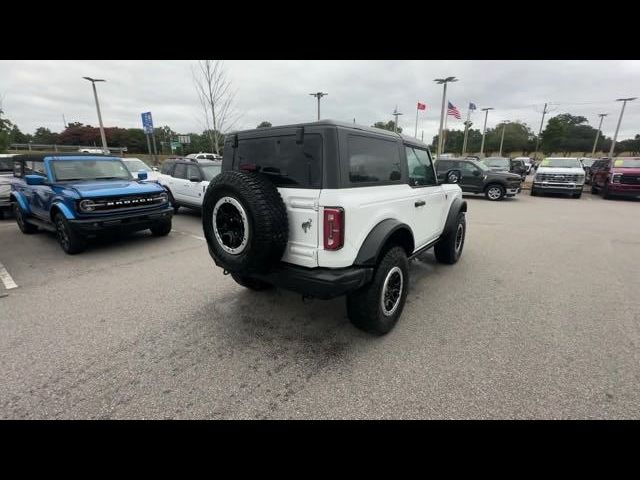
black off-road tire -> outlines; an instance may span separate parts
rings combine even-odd
[[[31,224],[26,221],[19,206],[16,201],[13,205],[13,210],[17,225],[23,234],[34,234],[39,230],[36,226]]]
[[[69,223],[61,213],[59,213],[54,216],[54,223],[56,230],[56,234],[59,244],[66,253],[72,255],[82,252],[86,247],[86,239],[77,233],[70,227]]]
[[[272,265],[280,261],[285,251],[288,238],[288,219],[285,205],[276,187],[267,177],[260,174],[234,171],[226,171],[215,177],[208,187],[203,201],[202,214],[203,228],[211,256],[215,259],[216,263],[230,272],[240,274],[251,272],[263,273],[268,271]],[[225,197],[239,203],[245,213],[248,230],[237,228],[231,232],[237,238],[241,233],[243,242],[238,248],[238,253],[227,252],[221,243],[222,236],[231,231],[223,223],[219,227],[222,233],[220,240],[214,233],[213,214],[216,204]],[[233,243],[227,238],[228,247]],[[232,210],[239,211],[233,205]],[[238,241],[235,237],[234,242]]]
[[[273,288],[273,285],[255,278],[248,277],[236,274],[231,274],[231,275],[235,282],[244,287],[248,289],[256,291],[260,291],[269,289]]]
[[[172,194],[171,191],[167,190],[167,191],[169,202],[172,207],[174,211],[174,214],[177,214],[179,211],[180,207],[181,206],[176,203],[175,199]]]
[[[407,256],[403,248],[395,246],[388,250],[377,266],[372,281],[368,284],[351,293],[347,297],[347,310],[349,319],[357,328],[375,335],[384,335],[394,328],[402,312],[406,300],[409,284],[409,276]],[[396,266],[402,274],[402,286],[395,309],[389,316],[385,314],[382,307],[382,294],[386,278]],[[396,270],[393,275],[397,274]]]
[[[597,188],[593,182],[592,181],[590,190],[591,194],[597,194],[598,192]]]
[[[505,197],[506,192],[504,187],[503,186],[499,184],[493,183],[494,184],[489,184],[485,189],[485,196],[488,200],[493,201],[500,201],[504,199]],[[499,195],[499,196],[495,198],[491,198],[491,197],[489,192],[495,188],[499,189],[500,194]]]
[[[575,193],[571,196],[576,199],[577,199],[581,198],[582,192],[578,192],[580,193]]]
[[[609,191],[608,185],[606,182],[602,190],[602,195],[604,199],[611,199],[612,197],[612,196]]]
[[[466,235],[466,218],[464,212],[459,212],[454,229],[443,237],[434,247],[434,253],[438,262],[446,264],[455,264],[460,257],[462,252]]]
[[[150,228],[151,231],[154,236],[164,236],[168,235],[171,231],[172,227],[172,219],[167,219],[169,220],[164,220],[159,222]]]

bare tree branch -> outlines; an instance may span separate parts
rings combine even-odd
[[[221,145],[222,135],[231,129],[239,119],[234,107],[235,90],[233,91],[231,82],[227,78],[223,61],[219,60],[200,60],[192,71],[194,85],[200,101],[207,134],[213,151],[219,155]]]

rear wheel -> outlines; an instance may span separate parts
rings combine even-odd
[[[251,290],[258,291],[266,290],[274,287],[270,284],[261,280],[240,275],[236,274],[231,274],[231,275],[235,282],[244,287]]]
[[[13,203],[13,209],[14,215],[16,219],[17,224],[22,233],[27,234],[32,234],[37,232],[37,227],[27,222],[24,217],[21,209],[17,203]]]
[[[495,184],[491,184],[486,188],[485,193],[485,197],[489,200],[494,201],[498,201],[503,199],[505,195],[505,189],[501,185]]]
[[[65,217],[59,213],[55,216],[54,221],[58,241],[63,250],[68,254],[74,254],[82,252],[86,247],[86,240],[80,235],[73,231]]]
[[[394,246],[384,256],[377,266],[372,282],[347,296],[347,310],[349,318],[356,327],[364,331],[377,335],[383,335],[387,333],[394,327],[402,312],[406,299],[409,284],[408,261],[404,249]]]

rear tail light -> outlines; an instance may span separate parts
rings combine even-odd
[[[344,210],[339,207],[324,207],[324,250],[337,250],[343,247],[344,241]]]

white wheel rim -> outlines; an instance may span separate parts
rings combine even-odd
[[[212,221],[214,234],[219,244],[224,251],[230,254],[235,255],[241,254],[248,245],[249,233],[249,225],[247,215],[242,205],[235,198],[229,197],[223,197],[218,200],[213,210]],[[230,229],[218,225],[219,215],[221,220],[227,221],[232,216],[232,221],[236,228]],[[237,232],[239,226],[242,226],[242,232]],[[221,218],[224,212],[225,218]]]
[[[496,187],[493,187],[489,189],[488,194],[490,198],[495,200],[496,199],[500,197],[501,193],[500,189]]]
[[[383,314],[386,316],[390,316],[394,314],[398,307],[402,296],[404,284],[402,271],[398,266],[394,266],[388,273],[385,279],[381,293],[380,302]]]

